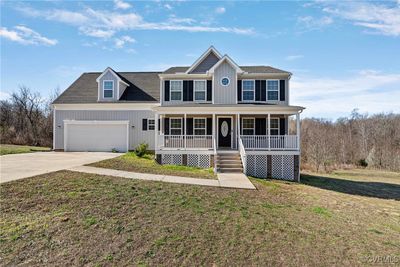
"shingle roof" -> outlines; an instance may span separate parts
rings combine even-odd
[[[278,73],[289,74],[291,73],[283,70],[282,70],[269,66],[240,66],[241,69],[246,72],[251,73]],[[178,66],[176,67],[172,67],[163,72],[163,74],[171,74],[182,73],[186,72],[189,67],[190,66]]]
[[[160,87],[158,74],[161,72],[118,72],[117,75],[125,82],[130,85],[126,89],[118,102],[158,102],[160,93],[159,94]],[[96,80],[103,72],[92,72],[90,73],[84,73],[53,102],[53,104],[59,104],[66,103],[70,104],[87,103],[98,103],[98,84]]]

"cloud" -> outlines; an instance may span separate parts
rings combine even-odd
[[[196,25],[196,20],[189,18],[181,18],[174,16],[169,17],[166,21],[154,22],[147,22],[140,14],[132,12],[126,13],[98,10],[88,7],[79,12],[75,11],[73,12],[66,10],[38,10],[27,7],[19,7],[18,10],[29,16],[42,18],[50,21],[54,21],[76,26],[81,33],[88,36],[100,38],[110,38],[119,31],[134,30],[147,30],[170,31],[201,32],[217,32],[230,33],[244,35],[255,35],[254,29],[250,28],[215,26],[208,26]],[[60,14],[60,16],[55,16],[54,13]]]
[[[384,73],[373,70],[362,70],[350,76],[342,79],[326,77],[293,76],[291,83],[291,102],[296,105],[300,105],[306,107],[304,115],[309,117],[311,116],[333,118],[340,116],[346,115],[355,108],[359,108],[361,112],[377,113],[382,112],[400,112],[400,105],[397,103],[400,98],[400,73]]]
[[[400,36],[400,4],[394,4],[390,2],[383,3],[357,2],[339,2],[338,4],[334,4],[327,2],[329,3],[323,4],[323,10],[324,12],[342,19],[347,20],[357,26],[360,26],[367,29],[366,33],[380,34],[390,36]]]
[[[11,94],[8,93],[3,91],[0,91],[0,100],[7,100],[11,98]]]
[[[285,60],[290,61],[291,61],[295,60],[300,59],[305,57],[302,55],[290,55],[286,57]]]
[[[223,7],[217,7],[215,10],[216,13],[219,14],[224,14],[226,11],[227,10]]]
[[[331,24],[334,22],[332,18],[330,17],[325,16],[320,18],[316,18],[311,16],[301,16],[297,18],[297,24],[302,27],[303,31],[321,30],[322,29]]]
[[[131,8],[131,4],[128,3],[121,0],[114,0],[114,8],[117,9],[121,9],[125,10]]]
[[[43,36],[37,32],[27,27],[22,25],[14,26],[14,30],[9,30],[5,27],[1,27],[0,30],[0,36],[9,40],[25,45],[38,45],[51,46],[55,45],[59,42],[58,41],[54,39],[50,39]]]
[[[172,10],[174,8],[169,4],[165,4],[164,7],[169,10]]]
[[[114,43],[115,41],[115,47],[118,48],[122,48],[126,45],[124,44],[131,43],[135,43],[136,41],[135,39],[129,36],[123,36],[119,38],[115,38]]]

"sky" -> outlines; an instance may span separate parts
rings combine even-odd
[[[267,65],[293,72],[290,84],[290,104],[307,107],[302,116],[334,119],[349,115],[353,109],[358,109],[360,113],[400,112],[400,1],[351,2],[347,1],[239,1],[194,1],[62,1],[58,0],[36,1],[8,1],[0,0],[1,15],[0,40],[1,50],[0,99],[6,99],[22,85],[26,86],[46,97],[57,88],[63,91],[84,72],[102,71],[108,67],[121,71],[162,71],[171,66],[189,66],[212,44],[221,54],[228,54],[238,65]]]

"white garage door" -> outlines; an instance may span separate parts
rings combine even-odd
[[[128,121],[64,121],[64,151],[103,151],[108,152],[114,149],[120,152],[126,152],[128,149]]]

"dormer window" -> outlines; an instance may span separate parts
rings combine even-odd
[[[243,96],[242,97],[243,101],[254,101],[255,81],[253,80],[243,80],[242,83],[242,92]]]
[[[103,82],[103,98],[113,98],[114,86],[114,81],[110,80],[106,80],[104,81]]]

